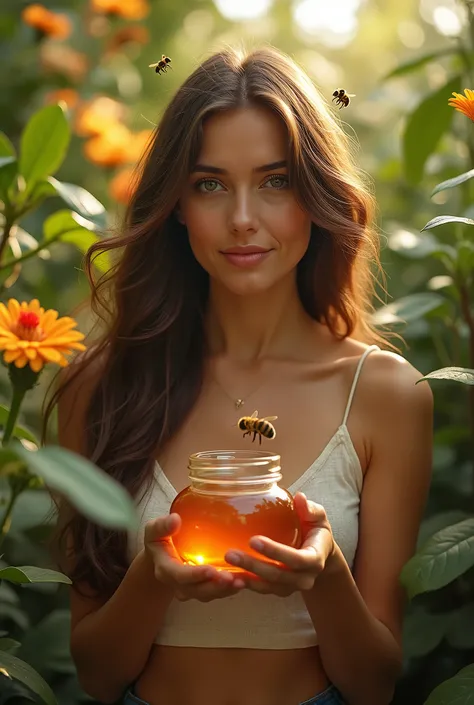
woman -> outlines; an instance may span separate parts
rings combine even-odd
[[[373,199],[351,157],[349,141],[307,76],[289,58],[267,47],[245,56],[230,50],[217,53],[199,66],[171,100],[149,147],[122,234],[90,249],[87,265],[100,251],[121,251],[106,282],[92,283],[94,308],[106,324],[98,342],[68,370],[59,392],[59,443],[85,455],[124,485],[136,499],[142,521],[137,537],[106,531],[62,506],[60,525],[68,547],[66,568],[73,580],[71,648],[83,689],[102,702],[114,702],[125,693],[125,705],[283,705],[312,704],[387,705],[401,668],[402,595],[397,576],[413,552],[430,480],[432,400],[428,385],[415,385],[421,375],[398,354],[380,349],[385,340],[370,325],[377,246]],[[179,562],[169,538],[180,530],[180,516],[168,512],[173,497],[188,484],[187,457],[196,450],[250,447],[235,426],[237,418],[256,409],[261,416],[278,415],[278,439],[261,445],[282,454],[283,486],[292,489],[303,526],[303,546],[292,549],[260,536],[251,540],[254,549],[285,564],[281,569],[230,548],[225,560],[246,570],[243,575]]]

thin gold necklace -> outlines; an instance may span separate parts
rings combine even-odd
[[[259,384],[258,387],[251,392],[244,398],[236,398],[229,394],[214,374],[213,378],[216,383],[224,393],[233,403],[236,409],[238,409],[243,406],[246,400],[257,392],[261,387],[263,383]]]

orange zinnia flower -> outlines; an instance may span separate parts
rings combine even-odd
[[[130,201],[135,189],[137,185],[137,175],[133,167],[126,167],[114,176],[109,183],[109,192],[113,199],[120,203],[127,205]]]
[[[51,309],[45,311],[40,305],[38,300],[34,299],[28,303],[24,301],[20,304],[16,299],[9,299],[7,306],[0,302],[0,350],[4,351],[3,359],[6,364],[14,363],[17,368],[24,368],[28,363],[33,372],[40,372],[46,363],[52,362],[64,367],[68,364],[66,356],[74,350],[84,350],[87,348],[80,341],[85,337],[81,332],[72,330],[77,324],[73,318],[67,317],[58,318],[58,311]]]
[[[131,134],[129,130],[123,125],[117,123],[108,127],[106,131],[88,140],[84,145],[84,153],[89,161],[100,166],[113,167],[126,163],[129,159],[129,153]]]
[[[474,91],[469,89],[464,89],[465,97],[461,94],[454,92],[452,94],[455,98],[449,98],[448,104],[474,121]]]
[[[91,6],[93,11],[106,14],[113,14],[128,19],[137,20],[142,19],[147,16],[150,10],[150,7],[147,0],[91,0]]]
[[[24,22],[41,32],[45,35],[61,39],[67,38],[70,34],[72,29],[70,21],[66,15],[52,12],[40,4],[33,4],[26,7],[22,12],[22,18]]]
[[[107,96],[97,96],[88,101],[83,103],[78,112],[74,127],[77,134],[81,136],[93,136],[102,134],[121,122],[126,116],[127,111],[125,105]]]
[[[148,145],[153,132],[151,129],[146,129],[131,135],[131,140],[128,149],[128,161],[133,162],[139,161]]]
[[[68,108],[72,110],[78,105],[79,99],[79,95],[77,91],[68,87],[63,89],[58,89],[50,92],[46,94],[45,98],[45,102],[49,104],[54,103],[65,103]]]

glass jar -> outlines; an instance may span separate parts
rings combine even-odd
[[[173,544],[184,562],[195,565],[206,564],[233,572],[242,572],[241,568],[228,564],[223,557],[229,549],[235,548],[271,563],[279,563],[263,556],[248,546],[251,536],[262,535],[289,546],[299,547],[301,539],[301,527],[291,493],[277,484],[281,479],[280,456],[263,451],[232,450],[228,451],[208,451],[191,454],[188,466],[191,484],[178,494],[171,505],[170,513],[177,512],[183,521],[180,530],[173,537]]]

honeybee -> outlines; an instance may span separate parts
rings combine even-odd
[[[274,427],[270,422],[278,418],[277,416],[271,416],[262,418],[258,418],[258,411],[254,411],[251,416],[245,416],[239,419],[238,426],[244,432],[243,437],[244,437],[253,433],[253,437],[252,442],[254,442],[258,433],[259,436],[259,443],[261,444],[262,435],[263,436],[268,439],[274,439],[276,435],[276,431]]]
[[[159,62],[149,65],[150,68],[155,68],[155,73],[165,72],[168,68],[172,68],[169,65],[171,61],[171,59],[163,54],[161,59]]]
[[[355,97],[355,94],[350,94],[346,93],[345,89],[341,88],[334,91],[332,101],[336,100],[336,105],[340,105],[340,109],[343,107],[348,107],[351,97]]]

